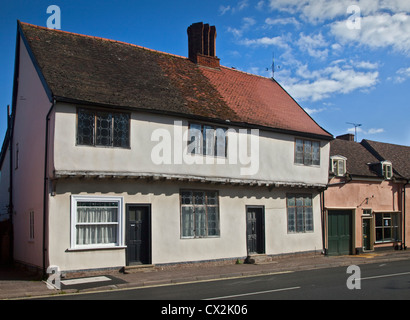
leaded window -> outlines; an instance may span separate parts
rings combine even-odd
[[[192,154],[200,154],[209,156],[226,157],[227,155],[227,130],[223,128],[216,127],[191,123],[189,126],[189,131],[188,152]]]
[[[220,235],[219,224],[219,209],[218,192],[214,191],[181,191],[180,195],[181,203],[181,238],[193,238],[214,237]]]
[[[288,233],[298,233],[313,232],[313,215],[312,196],[304,194],[289,194],[287,197],[287,204],[288,226]]]
[[[77,145],[116,147],[128,148],[130,145],[130,115],[126,113],[117,113],[79,109],[78,111],[77,134]]]
[[[320,141],[313,141],[300,139],[296,139],[295,144],[295,164],[301,164],[309,166],[314,165],[320,165]]]

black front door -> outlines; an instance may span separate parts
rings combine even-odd
[[[372,250],[371,241],[371,222],[372,222],[371,218],[363,218],[363,250],[367,250],[366,251]]]
[[[258,207],[248,206],[246,214],[247,216],[247,245],[248,255],[255,254],[261,254],[265,253],[265,247],[264,224],[264,207]]]
[[[151,247],[150,249],[151,231],[150,221],[151,215],[151,210],[150,205],[127,205],[127,209],[126,238],[127,252],[126,256],[127,260],[127,265],[144,264],[151,264]]]

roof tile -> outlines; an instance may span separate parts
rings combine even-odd
[[[214,69],[199,66],[186,58],[156,51],[127,43],[44,28],[24,23],[18,23],[23,35],[27,41],[35,59],[54,97],[80,102],[115,107],[124,107],[224,121],[228,121],[266,127],[274,130],[313,135],[329,140],[333,136],[319,126],[276,81],[224,67]]]

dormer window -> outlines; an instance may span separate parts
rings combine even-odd
[[[393,175],[392,163],[389,161],[384,161],[380,164],[382,164],[382,173],[384,178],[388,180],[392,179]]]
[[[346,173],[346,162],[347,158],[338,155],[336,156],[331,156],[330,159],[330,169],[332,173],[336,176],[344,176]]]

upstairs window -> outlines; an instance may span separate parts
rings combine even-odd
[[[77,131],[77,145],[99,146],[129,148],[130,144],[130,115],[126,113],[117,113],[80,109],[78,110]]]
[[[330,171],[336,176],[344,176],[346,173],[346,158],[342,156],[334,156],[330,157]]]
[[[382,171],[384,178],[388,180],[392,179],[393,175],[392,163],[389,161],[383,161],[382,164]]]
[[[320,141],[315,141],[300,139],[295,139],[295,163],[309,166],[314,165],[320,165]]]
[[[227,155],[227,141],[226,134],[227,130],[224,128],[220,128],[207,125],[193,124],[189,124],[188,151],[193,154],[199,154],[211,156],[226,157]]]

